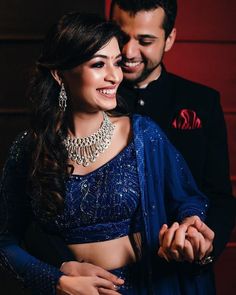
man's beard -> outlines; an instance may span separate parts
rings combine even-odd
[[[156,65],[151,67],[152,68],[147,68],[145,64],[145,66],[143,70],[137,78],[133,79],[126,79],[124,75],[124,80],[129,83],[133,85],[136,85],[145,80],[160,64],[159,63],[157,64]]]

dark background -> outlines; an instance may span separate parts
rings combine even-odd
[[[185,77],[213,87],[220,91],[228,130],[230,159],[231,163],[231,178],[236,196],[236,99],[236,29],[236,0],[221,1],[206,0],[202,1],[194,0],[179,0],[179,11],[176,24],[178,36],[174,49],[167,54],[165,61],[168,70]],[[2,168],[10,144],[18,132],[27,128],[28,120],[26,90],[31,74],[34,61],[38,55],[43,37],[50,25],[66,12],[75,10],[108,14],[110,0],[69,0],[63,1],[43,0],[39,1],[25,0],[0,0],[0,168]],[[228,246],[215,266],[216,274],[218,295],[235,295],[236,285],[235,275],[236,271],[236,234],[234,234]],[[15,283],[6,278],[3,273],[0,273],[0,295],[18,295],[27,294],[20,290]]]

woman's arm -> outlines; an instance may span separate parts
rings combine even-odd
[[[197,187],[189,169],[183,158],[180,154],[167,140],[165,143],[165,147],[164,151],[165,157],[164,169],[165,173],[165,184],[167,199],[167,207],[171,216],[174,216],[179,223],[175,223],[169,228],[162,228],[160,232],[161,249],[160,249],[159,254],[164,250],[166,257],[178,260],[187,260],[191,262],[194,260],[201,259],[212,251],[212,243],[214,238],[214,234],[212,230],[206,226],[203,222],[205,220],[208,207],[208,199],[201,193]]]
[[[59,279],[63,273],[58,269],[39,260],[30,255],[20,247],[20,244],[25,231],[32,217],[30,199],[26,192],[27,159],[27,155],[25,152],[26,139],[27,135],[26,133],[19,136],[11,148],[10,152],[3,171],[0,188],[0,263],[2,268],[12,276],[23,283],[27,287],[38,290],[39,294],[55,294],[55,287]]]

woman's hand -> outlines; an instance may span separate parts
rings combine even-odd
[[[192,262],[195,260],[200,260],[204,257],[208,255],[213,249],[212,243],[214,238],[214,232],[196,216],[185,218],[181,224],[179,224],[176,222],[169,228],[165,223],[160,230],[159,237],[160,247],[158,251],[158,255],[168,261],[172,259],[178,261],[187,261]]]
[[[70,276],[62,275],[60,279],[59,280],[57,287],[57,294],[60,295],[115,295],[120,295],[120,293],[116,292],[117,288],[113,283],[105,279],[100,278],[95,276]]]
[[[60,270],[65,274],[69,276],[85,276],[98,277],[109,281],[115,285],[119,286],[120,285],[124,284],[124,280],[121,279],[114,275],[108,271],[98,266],[89,263],[83,262],[82,263],[75,261],[71,261],[67,262],[64,262],[61,267]]]

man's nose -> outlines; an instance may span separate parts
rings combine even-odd
[[[123,56],[127,59],[135,59],[135,58],[139,57],[139,47],[137,41],[135,40],[130,39],[124,46],[122,50],[122,52]]]

